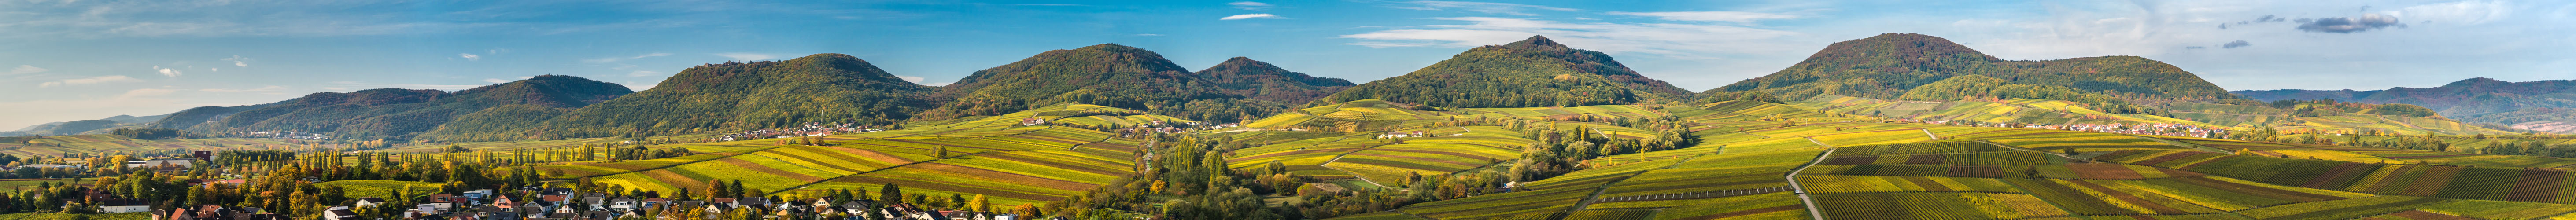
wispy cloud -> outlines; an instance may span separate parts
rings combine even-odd
[[[272,85],[257,88],[243,89],[228,89],[222,88],[200,89],[197,91],[214,92],[274,92],[286,90],[287,87]]]
[[[725,57],[739,61],[752,61],[767,60],[776,58],[777,56],[768,54],[737,52],[730,52],[728,53],[715,53],[711,55]]]
[[[30,65],[21,65],[14,68],[7,72],[9,74],[26,74],[46,72],[50,69],[41,68]]]
[[[1682,12],[1608,12],[1608,14],[1656,17],[1663,20],[1688,21],[1731,22],[1740,23],[1750,23],[1761,20],[1792,19],[1801,17],[1796,15],[1769,13],[1733,11],[1684,11]]]
[[[2249,42],[2241,40],[2234,41],[2222,44],[2222,48],[2235,48],[2251,46]]]
[[[1411,1],[1400,3],[1404,4],[1393,8],[1401,9],[1424,10],[1452,10],[1499,14],[1526,16],[1535,16],[1535,14],[1523,12],[1531,10],[1566,11],[1577,11],[1577,9],[1508,3],[1449,1]]]
[[[248,66],[247,62],[251,61],[252,59],[236,55],[229,58],[225,58],[221,60],[234,62],[232,63],[238,67],[246,67]]]
[[[512,81],[510,80],[501,79],[493,78],[486,78],[488,79],[484,79],[481,81],[492,83],[507,83]]]
[[[2360,32],[2394,26],[2399,27],[2406,27],[2396,17],[2382,14],[2366,14],[2356,17],[2334,17],[2309,19],[2303,18],[2296,21],[2301,24],[2295,29],[2311,32],[2332,33],[2347,33]]]
[[[1249,10],[1266,10],[1271,8],[1275,6],[1275,5],[1268,3],[1257,2],[1247,1],[1241,1],[1237,2],[1228,3],[1228,4],[1238,9]]]
[[[470,61],[478,61],[481,56],[475,54],[465,53],[460,53],[458,56],[462,58],[466,59]]]
[[[120,75],[112,75],[108,76],[103,76],[83,78],[67,79],[56,81],[39,83],[39,87],[43,88],[61,86],[86,85],[109,83],[138,82],[142,80]]]
[[[331,84],[343,85],[347,87],[326,87],[326,89],[337,90],[346,90],[350,88],[391,88],[414,89],[458,90],[469,89],[488,85],[446,85],[424,84],[393,84],[369,83],[350,81],[336,81]]]
[[[624,60],[636,59],[667,56],[674,55],[671,53],[658,52],[654,53],[650,53],[627,57],[607,57],[591,59],[586,59],[580,60],[584,63],[609,63]]]
[[[1265,14],[1246,14],[1234,15],[1221,18],[1219,20],[1230,20],[1253,19],[1285,19],[1286,17],[1270,14],[1263,13]]]
[[[168,68],[163,68],[159,66],[152,66],[159,74],[164,75],[168,77],[178,77],[184,74],[182,71],[174,69]]]

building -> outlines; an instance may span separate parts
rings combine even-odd
[[[1025,118],[1021,121],[1021,125],[1026,126],[1041,125],[1047,123],[1045,119],[1041,119],[1032,117],[1033,118]]]
[[[122,213],[145,212],[152,211],[148,202],[138,199],[111,199],[105,201],[101,204],[100,211],[104,213]]]

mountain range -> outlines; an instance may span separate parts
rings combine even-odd
[[[1743,99],[1778,103],[1828,95],[1887,100],[1936,101],[2027,99],[2066,100],[2105,113],[2163,115],[2171,102],[2259,106],[2262,100],[2330,98],[2366,102],[2419,104],[2447,115],[2503,123],[2563,120],[2557,108],[2575,107],[2567,80],[2511,83],[2479,78],[2428,89],[2397,88],[2379,91],[2227,91],[2175,66],[2135,56],[2108,56],[2039,61],[2002,60],[1935,36],[1890,33],[1833,44],[1798,63],[1775,73],[1695,93],[1632,71],[1604,53],[1578,49],[1538,35],[1507,44],[1473,47],[1450,58],[1403,75],[1360,84],[1340,79],[1312,76],[1241,56],[1192,72],[1151,51],[1115,43],[1041,52],[1021,60],[978,71],[948,86],[916,85],[855,56],[828,53],[783,60],[708,64],[685,69],[647,91],[630,91],[619,85],[574,77],[551,75],[459,91],[374,89],[342,93],[325,92],[269,104],[194,108],[166,115],[125,118],[134,122],[84,121],[50,124],[14,132],[21,135],[93,132],[112,127],[180,129],[205,134],[260,132],[327,133],[338,138],[449,141],[489,141],[720,133],[821,123],[892,124],[901,122],[994,116],[1063,103],[1093,104],[1205,121],[1236,122],[1295,109],[1371,99],[1436,108],[1517,107],[1564,107],[1615,104],[1695,104]]]
[[[2397,87],[2381,90],[2358,91],[2354,90],[2302,90],[2292,89],[2270,90],[2245,90],[2232,92],[2251,98],[2265,101],[2330,99],[2339,101],[2384,104],[2394,103],[2416,105],[2432,109],[2447,117],[2470,122],[2506,124],[2516,128],[2561,133],[2576,132],[2576,127],[2563,126],[2576,121],[2576,114],[2567,114],[2570,108],[2576,108],[2576,80],[2551,80],[2520,82],[2508,82],[2489,78],[2479,77],[2452,82],[2441,86],[2426,88]]]

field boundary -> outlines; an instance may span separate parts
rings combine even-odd
[[[1653,170],[1642,170],[1604,183],[1597,187],[1595,191],[1576,204],[1570,209],[1565,212],[1569,214],[1580,211],[1586,210],[1588,206],[1597,201],[1601,200],[1601,195],[1606,192],[1607,188],[1615,185],[1618,183]],[[1666,167],[1654,170],[1668,169],[1675,167],[1690,160],[1698,158],[1696,156],[1691,158],[1685,158],[1667,165]],[[1564,216],[1558,216],[1557,219],[1560,219]]]
[[[1804,190],[1802,185],[1797,181],[1796,176],[1804,170],[1822,162],[1836,149],[1827,144],[1828,149],[1816,156],[1814,160],[1785,175],[1785,178],[1792,188],[1792,192],[1800,198],[1814,219],[1825,219],[1820,209],[1809,195],[1809,193]]]

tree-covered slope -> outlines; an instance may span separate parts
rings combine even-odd
[[[1571,48],[1543,37],[1534,36],[1528,39],[1503,45],[1491,45],[1474,48],[1443,61],[1407,74],[1362,84],[1313,102],[1318,105],[1370,99],[1444,107],[1510,107],[1577,106],[1634,103],[1660,103],[1689,99],[1692,93],[1658,80],[1651,79],[1630,70],[1603,53]]]
[[[2575,122],[2564,117],[2551,117],[2552,109],[2576,108],[2576,80],[2553,80],[2518,82],[2509,82],[2482,77],[2458,81],[2432,88],[2416,88],[2398,87],[2382,90],[2359,91],[2347,90],[2246,90],[2233,92],[2247,97],[2266,101],[2331,99],[2341,101],[2380,104],[2410,104],[2432,109],[2446,116],[2470,122],[2506,124],[2519,124],[2544,121]],[[2576,132],[2575,129],[2551,132]]]
[[[1826,94],[1885,99],[1897,98],[1914,88],[1958,76],[1979,75],[2003,80],[2009,84],[2065,87],[2080,92],[2106,95],[2141,103],[2161,103],[2167,101],[2203,101],[2240,99],[2217,86],[2179,68],[2161,62],[2133,56],[2108,56],[2039,61],[2011,61],[1995,58],[1938,37],[1916,34],[1889,33],[1862,39],[1835,43],[1793,66],[1772,74],[1731,84],[1710,91],[1765,91],[1793,99],[1801,99]]]
[[[921,114],[928,118],[949,118],[998,115],[1066,102],[1145,110],[1152,113],[1193,118],[1226,121],[1246,115],[1278,111],[1280,104],[1242,102],[1244,96],[1221,90],[1215,82],[1205,80],[1153,52],[1138,48],[1114,44],[1101,44],[1068,50],[1050,50],[1013,63],[978,71],[952,85],[941,87],[938,92],[942,97],[950,97],[955,100]]]
[[[1287,70],[1265,62],[1257,61],[1244,57],[1234,57],[1222,63],[1196,72],[1196,76],[1225,92],[1253,99],[1281,103],[1303,103],[1335,93],[1354,85],[1347,80],[1312,76]]]
[[[564,113],[534,128],[509,132],[538,138],[636,136],[721,132],[784,127],[806,123],[842,123],[883,124],[912,118],[911,113],[932,106],[935,100],[926,95],[934,88],[907,82],[862,60],[845,54],[816,54],[782,61],[711,64],[685,69],[651,89]],[[454,133],[461,138],[478,139],[510,136],[490,133],[509,130],[499,121],[486,121],[480,125],[504,127],[452,128],[464,132]],[[480,114],[544,117],[546,111],[523,108],[509,108]]]
[[[184,128],[198,133],[219,134],[241,132],[293,132],[326,133],[341,138],[364,139],[384,138],[407,139],[448,122],[456,116],[504,105],[532,105],[564,108],[581,107],[633,92],[620,85],[568,76],[545,75],[523,80],[451,92],[435,90],[373,89],[345,93],[323,92],[276,103],[254,106],[249,109],[227,114],[220,113],[242,107],[203,107],[181,112],[163,120],[155,127],[172,127],[197,122]]]

